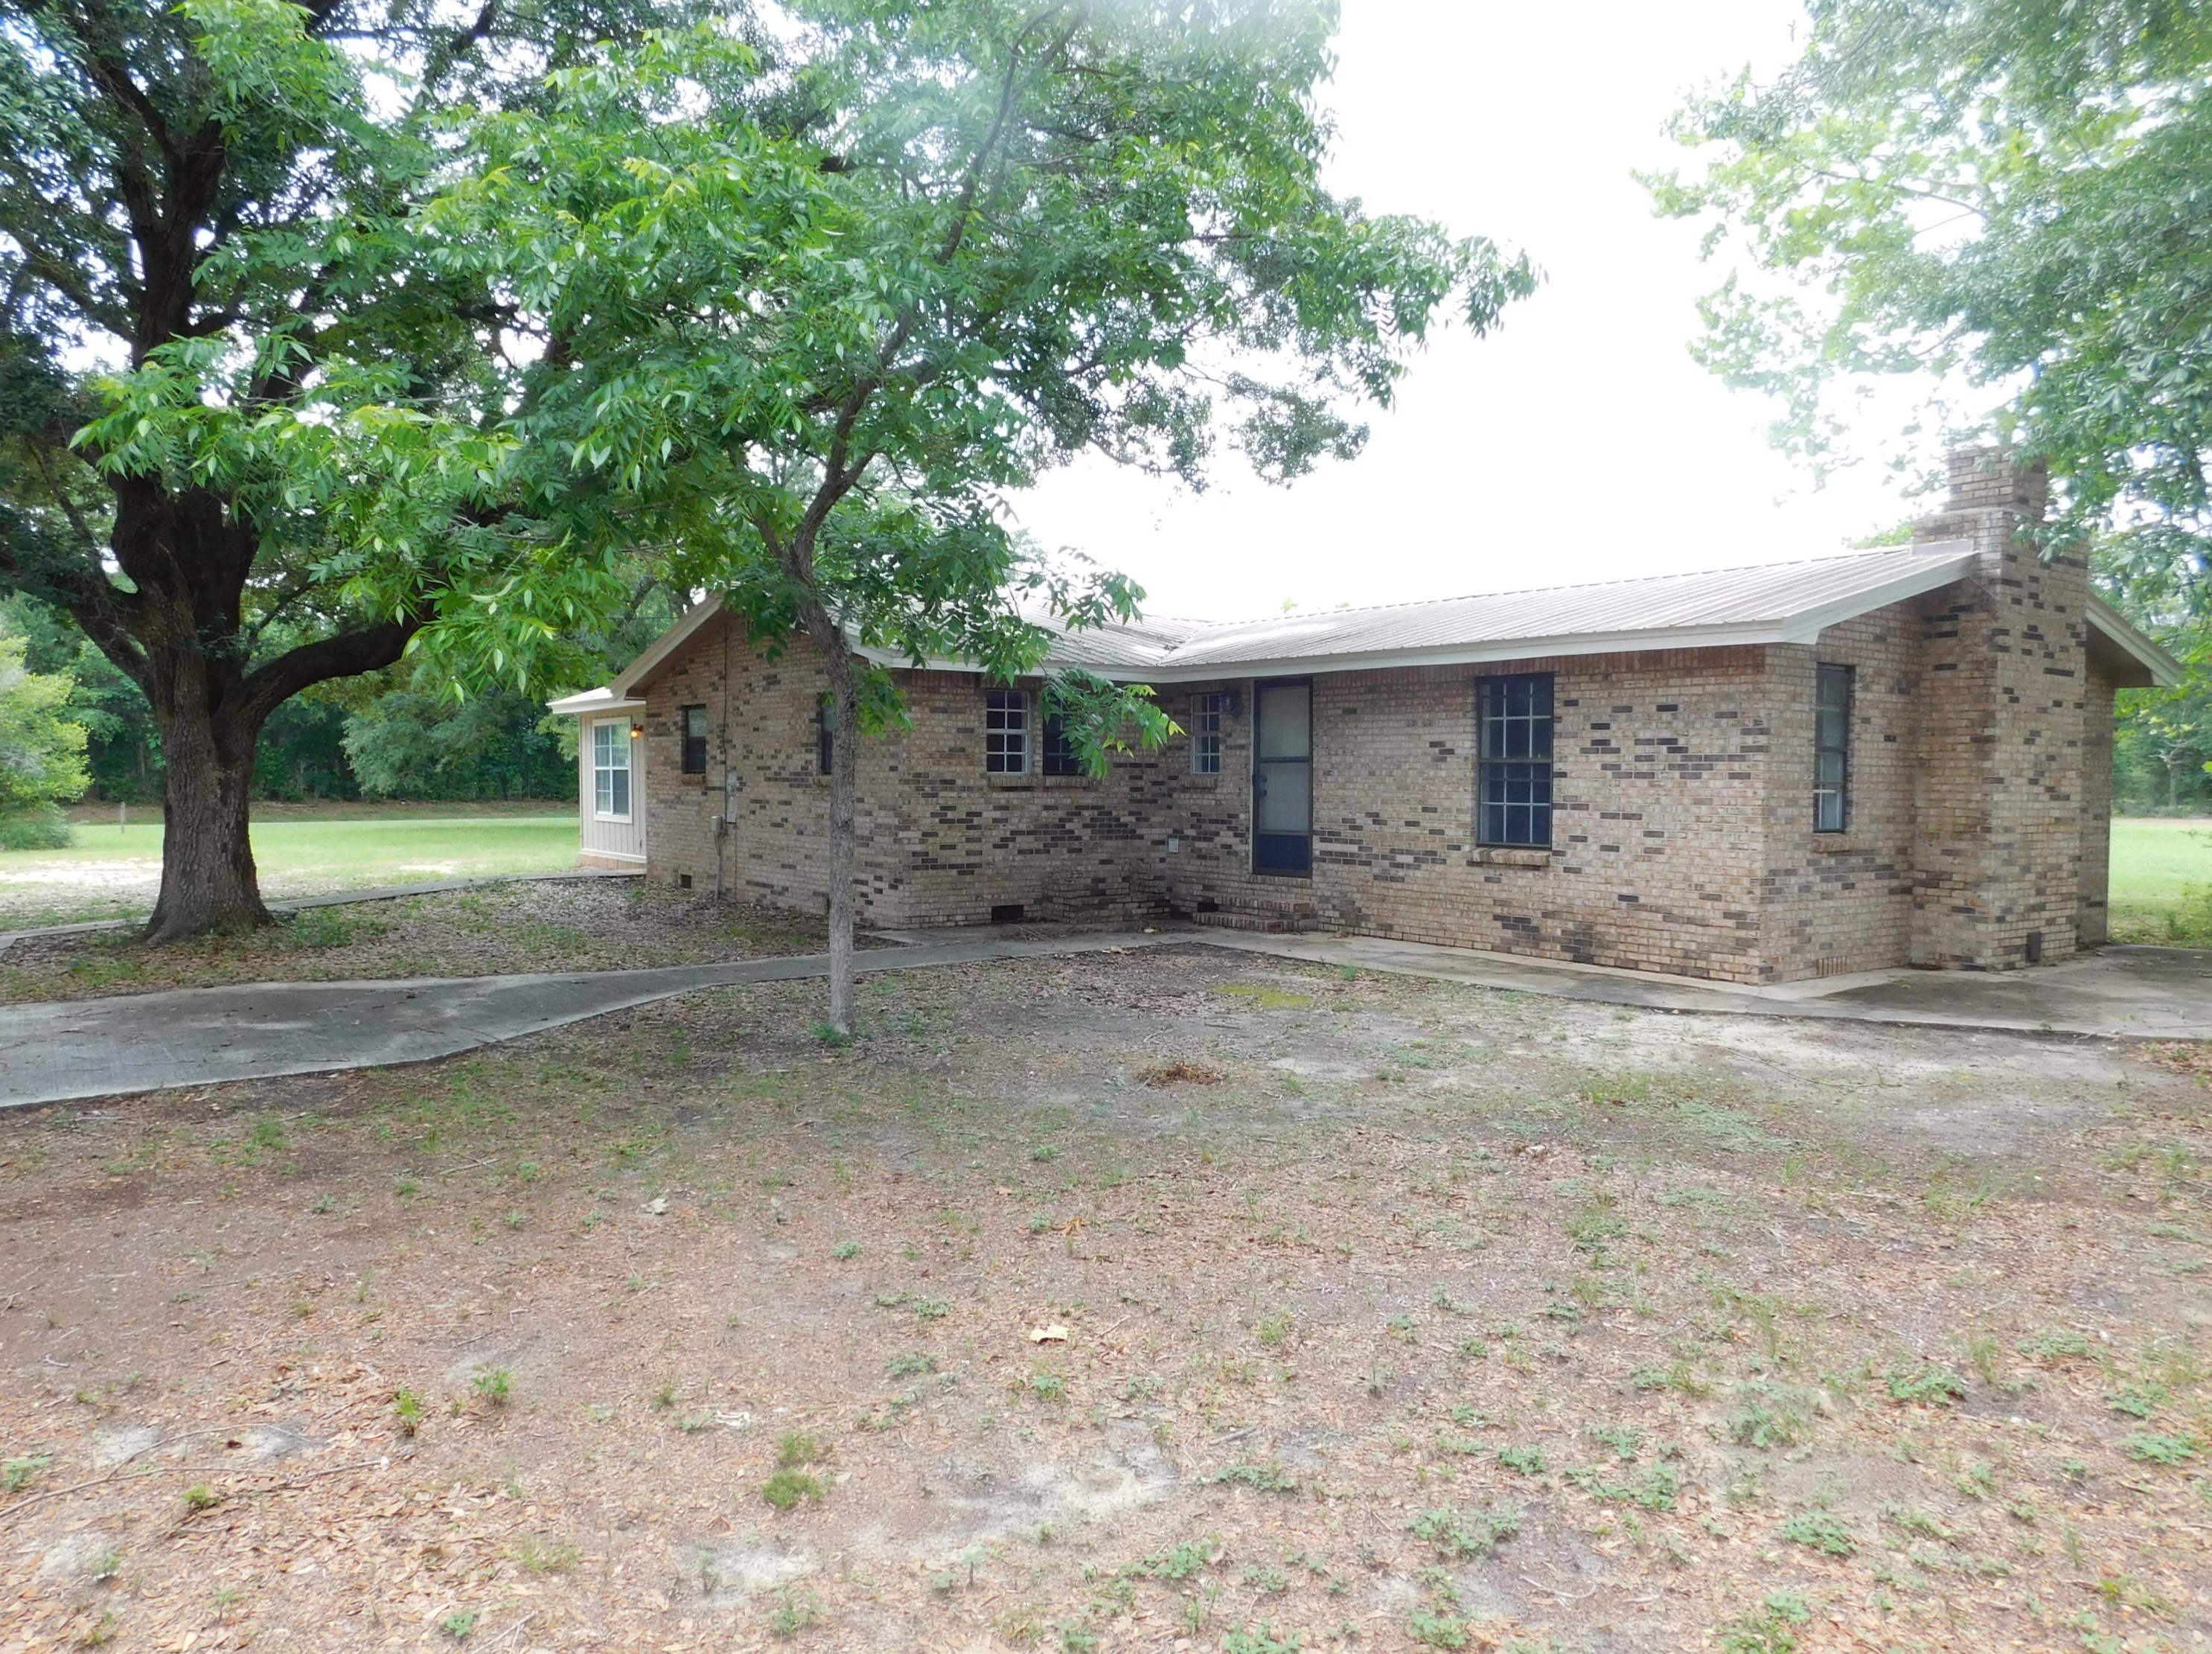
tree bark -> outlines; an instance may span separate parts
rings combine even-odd
[[[250,928],[272,922],[260,896],[249,836],[251,787],[259,723],[241,728],[242,721],[199,706],[156,707],[167,765],[162,874],[159,900],[142,938],[148,942],[165,942],[214,931]]]
[[[832,726],[828,885],[830,956],[828,1025],[840,1038],[849,1038],[853,1031],[854,927],[853,892],[855,861],[859,681],[857,670],[842,631],[817,603],[809,602],[809,610],[820,610],[820,625],[809,614],[806,629],[819,646],[826,635],[830,642],[823,648],[830,685]]]

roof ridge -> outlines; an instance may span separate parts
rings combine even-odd
[[[1948,542],[1860,549],[1814,556],[1729,565],[1614,578],[1400,600],[1389,603],[1340,605],[1323,610],[1289,610],[1276,615],[1254,617],[1241,620],[1202,621],[1186,617],[1188,623],[1218,628],[1250,625],[1301,617],[1322,618],[1546,593],[1587,590],[1703,575],[1741,573],[1752,569],[1802,568],[1814,564],[1903,553],[1929,552]],[[1955,556],[1955,550],[1942,554]]]

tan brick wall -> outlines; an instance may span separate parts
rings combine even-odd
[[[1974,579],[1829,629],[1815,644],[1537,659],[1489,666],[1323,674],[1314,682],[1314,866],[1310,878],[1270,878],[1250,868],[1251,680],[1163,687],[1160,704],[1188,728],[1200,692],[1233,691],[1219,775],[1193,775],[1188,737],[1117,761],[1103,779],[985,775],[982,684],[969,673],[902,672],[912,727],[862,744],[857,909],[864,926],[981,923],[1007,904],[1034,918],[1135,919],[1173,911],[1256,927],[1323,928],[1745,982],[1772,982],[1906,963],[1989,968],[2023,964],[2034,932],[2048,959],[2100,939],[2110,789],[2111,684],[2086,670],[2084,580],[2077,565],[2045,563],[2011,535],[2029,503],[2010,493],[2004,504],[1955,510],[1936,526],[1986,546]],[[803,639],[771,659],[725,620],[705,626],[647,686],[641,782],[649,800],[651,878],[817,912],[825,902],[828,780],[817,774],[814,713],[826,678]],[[1475,843],[1477,678],[1522,670],[1555,674],[1555,845],[1549,854],[1486,852]],[[1814,672],[1822,661],[1855,667],[1850,830],[1833,836],[1812,831]],[[709,708],[708,774],[680,774],[679,708]]]
[[[2090,662],[2083,703],[2081,842],[2080,849],[2078,945],[2083,948],[2104,946],[2109,936],[2109,867],[2115,736],[2114,708],[2115,685],[2111,676]]]
[[[2087,571],[2078,557],[2045,558],[2021,532],[2041,516],[2043,478],[2002,465],[1984,469],[1982,455],[1954,456],[1951,498],[1945,513],[1918,526],[1920,539],[1968,539],[1978,552],[1973,573],[1924,609],[1923,721],[1913,964],[1943,968],[2001,969],[2070,956],[2076,946],[2085,822],[2098,806],[2087,793],[2085,728],[2091,698],[2087,671]]]
[[[1763,979],[1777,981],[1884,968],[1907,958],[1913,913],[1920,628],[1917,601],[1895,605],[1826,629],[1814,646],[1776,646],[1768,651],[1767,704],[1772,708],[1775,754],[1766,799],[1767,873],[1761,899]],[[1854,668],[1845,831],[1826,835],[1814,831],[1816,667],[1822,663]]]
[[[982,684],[971,673],[901,672],[912,728],[863,740],[859,757],[857,911],[863,923],[886,927],[986,922],[994,905],[1020,903],[1030,918],[1127,917],[1158,911],[1158,897],[1134,877],[1139,823],[1129,805],[1142,766],[1125,767],[1109,777],[986,776],[983,771]],[[826,905],[829,779],[818,773],[815,715],[827,678],[813,646],[797,638],[775,659],[751,648],[738,623],[723,617],[702,628],[647,687],[645,769],[651,802],[650,878],[814,912]],[[680,709],[688,703],[708,706],[710,732],[707,775],[681,773]],[[729,827],[718,836],[713,818],[726,812]]]
[[[1255,915],[1263,921],[1730,980],[1758,980],[1762,785],[1771,734],[1761,709],[1762,650],[1733,649],[1538,659],[1488,666],[1327,674],[1314,679],[1314,868],[1310,879],[1251,873],[1249,831],[1252,686],[1249,681],[1163,690],[1163,701],[1180,719],[1197,691],[1234,687],[1242,696],[1220,778],[1190,777],[1187,743],[1177,741],[1163,756],[1165,836],[1180,842],[1155,854],[1158,884],[1177,909]],[[1483,855],[1476,841],[1476,678],[1486,674],[1546,671],[1554,673],[1554,852],[1539,866],[1508,865]]]

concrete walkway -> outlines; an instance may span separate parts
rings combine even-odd
[[[2130,946],[2110,946],[2065,964],[2005,973],[1892,970],[1758,988],[1701,982],[1664,975],[1370,938],[1206,932],[1194,939],[1234,950],[1597,1002],[1686,1012],[1759,1015],[2112,1038],[2212,1039],[2212,951]]]
[[[0,1106],[19,1106],[179,1086],[425,1061],[705,988],[824,976],[827,956],[810,955],[654,970],[453,978],[239,985],[0,1008]],[[2212,1038],[2212,952],[2118,946],[2066,964],[2006,975],[1889,971],[1766,988],[1736,988],[1650,974],[1359,937],[1256,934],[1207,928],[1024,936],[988,928],[959,932],[890,933],[894,946],[860,952],[855,964],[861,973],[1183,944],[1611,1004],[1702,1013],[1778,1016],[1893,1025],[2124,1038]]]
[[[0,1007],[0,1108],[230,1081],[427,1061],[702,988],[825,976],[827,955],[807,955],[649,970],[398,980],[244,984]],[[963,936],[922,945],[861,950],[855,958],[860,973],[1127,948],[1181,938],[1095,933],[1048,941]]]

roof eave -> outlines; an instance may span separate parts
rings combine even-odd
[[[2145,668],[2157,688],[2172,688],[2179,684],[2185,668],[2170,653],[2136,628],[2105,599],[2092,592],[2086,613],[2090,623],[2108,641]]]
[[[638,689],[708,621],[722,611],[719,599],[710,596],[691,607],[611,682],[609,688],[619,696],[627,696]]]
[[[545,702],[549,713],[558,715],[577,715],[588,712],[612,711],[641,708],[646,704],[642,700],[616,696],[608,684]]]

